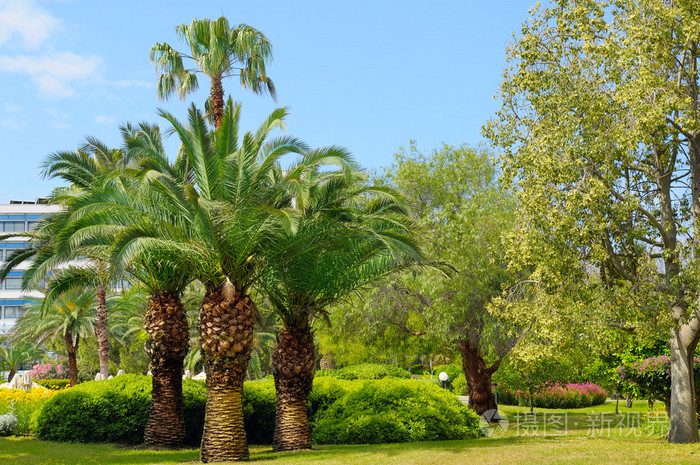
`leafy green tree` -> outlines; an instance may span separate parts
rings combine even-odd
[[[160,74],[157,91],[160,98],[166,98],[175,92],[182,100],[191,92],[198,88],[197,72],[206,75],[211,81],[210,95],[207,101],[207,111],[211,116],[216,128],[220,128],[224,112],[224,101],[223,79],[238,74],[242,88],[249,88],[255,93],[268,92],[274,99],[276,90],[273,83],[266,73],[266,64],[272,59],[272,46],[261,32],[246,24],[230,27],[227,19],[223,16],[215,20],[194,18],[190,25],[183,24],[176,27],[176,33],[189,49],[188,54],[177,51],[166,43],[157,43],[151,48],[150,57]],[[182,59],[190,59],[193,63],[195,68],[186,68]]]
[[[504,105],[484,131],[502,150],[505,181],[517,187],[519,227],[515,229],[511,246],[515,264],[537,269],[535,275],[550,293],[597,293],[602,303],[597,319],[615,322],[610,316],[616,300],[626,300],[626,307],[638,310],[638,325],[651,320],[668,328],[672,376],[669,443],[698,442],[692,358],[700,336],[700,315],[697,308],[700,205],[700,97],[697,72],[700,10],[696,1],[624,0],[614,1],[555,1],[550,8],[535,8],[520,35],[508,48],[509,65],[500,89]]]
[[[422,153],[413,145],[398,153],[394,163],[385,173],[386,182],[404,195],[423,231],[427,244],[427,254],[439,261],[448,263],[455,269],[450,277],[435,272],[416,275],[410,273],[382,282],[348,317],[371,323],[368,330],[383,333],[389,326],[405,336],[414,336],[425,340],[426,345],[433,345],[429,352],[460,352],[472,407],[480,414],[496,407],[490,379],[516,340],[510,328],[488,309],[494,298],[500,296],[504,288],[513,282],[514,276],[506,270],[507,262],[501,246],[501,235],[509,230],[512,219],[512,199],[497,183],[495,170],[487,151],[463,146],[458,147],[444,146],[428,154]],[[350,323],[339,326],[351,327]]]
[[[30,303],[25,305],[26,311],[24,315],[19,318],[11,334],[12,340],[23,341],[29,344],[41,345],[45,343],[61,341],[64,345],[67,353],[71,387],[78,383],[78,375],[77,354],[81,339],[86,339],[94,334],[96,314],[95,310],[96,294],[93,290],[74,288],[54,299],[48,306],[42,305],[42,298],[32,298]]]

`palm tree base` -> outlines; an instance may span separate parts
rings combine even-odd
[[[207,380],[207,398],[204,429],[202,439],[200,455],[201,462],[241,461],[249,459],[249,454],[243,421],[242,388],[242,382],[227,386],[212,386]]]
[[[315,353],[312,333],[309,328],[287,327],[281,330],[278,336],[277,346],[273,358],[273,369],[276,391],[276,416],[273,446],[273,451],[285,451],[311,449],[311,431],[308,415],[308,399],[312,388],[315,364]]]

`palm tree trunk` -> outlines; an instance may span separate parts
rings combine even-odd
[[[202,439],[200,457],[203,462],[212,462],[232,460],[248,460],[249,454],[243,420],[242,397],[243,383],[252,348],[254,324],[257,310],[249,296],[234,287],[228,279],[220,287],[207,290],[200,310],[199,325],[206,377],[207,395],[204,429]]]
[[[182,383],[183,363],[187,351],[189,338],[186,313],[177,292],[160,292],[151,296],[144,321],[144,327],[149,337],[145,347],[150,359],[150,367],[152,374],[152,400],[144,436],[145,443],[156,445],[177,445],[183,443],[185,436],[185,425],[183,411]]]
[[[272,366],[276,390],[276,414],[273,447],[273,451],[284,451],[306,449],[311,449],[311,431],[308,415],[308,399],[312,388],[315,364],[315,356],[313,338],[310,328],[301,328],[292,326],[284,328],[279,333]]]
[[[106,292],[106,286],[101,284],[97,289],[98,302],[96,320],[96,334],[98,345],[98,352],[99,358],[100,372],[106,379],[109,375],[109,347],[108,336],[107,315]]]
[[[223,117],[224,109],[224,92],[221,77],[211,76],[211,88],[210,93],[212,117],[216,129],[220,128]]]
[[[16,373],[16,369],[10,369],[9,371],[8,380],[6,381],[11,382],[12,380],[12,379]]]
[[[79,339],[77,337],[75,343],[73,341],[73,337],[71,333],[67,332],[64,336],[64,341],[68,354],[68,364],[70,380],[70,386],[72,387],[78,384],[77,352],[79,343]]]

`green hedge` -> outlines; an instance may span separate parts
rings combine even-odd
[[[321,377],[315,380],[309,403],[310,418],[314,427],[314,440],[319,443],[368,443],[470,438],[478,434],[478,418],[449,393],[433,384],[414,380],[384,379],[380,381],[352,381],[327,377]],[[125,375],[105,381],[84,383],[73,388],[56,393],[43,407],[37,419],[37,437],[47,440],[85,442],[141,443],[150,405],[151,377],[136,375]],[[252,444],[271,444],[274,432],[275,410],[275,388],[272,379],[244,383],[244,419],[248,441]],[[206,391],[202,381],[184,380],[183,389],[187,444],[199,445],[203,428]]]
[[[321,370],[316,373],[317,378],[326,376],[344,380],[369,379],[398,378],[409,378],[410,374],[406,370],[392,365],[380,364],[369,364],[364,364],[354,365],[335,370]]]
[[[53,390],[60,390],[65,388],[70,385],[70,379],[40,379],[38,380],[34,380],[36,383],[48,389]]]
[[[72,388],[58,393],[45,403],[37,419],[36,434],[40,439],[62,441],[87,442],[108,442],[134,444],[143,443],[143,435],[150,406],[151,394],[151,378],[139,375],[123,375],[110,380],[83,383]],[[183,398],[186,426],[186,443],[195,445],[200,441],[203,422],[206,395],[204,383],[186,379],[183,383]]]
[[[431,383],[419,382],[411,380],[366,381],[359,389],[340,397],[325,410],[319,410],[313,421],[313,437],[315,442],[321,444],[355,444],[462,439],[479,437],[478,415],[471,411],[450,393]]]

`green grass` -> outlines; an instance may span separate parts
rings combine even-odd
[[[647,433],[635,437],[629,433],[638,429],[643,430],[645,423],[640,426],[627,424],[626,418],[640,416],[648,423],[646,402],[635,402],[632,409],[620,408],[622,415],[616,421],[623,422],[619,428],[611,428],[610,434],[591,434],[590,425],[586,422],[590,416],[603,414],[603,419],[614,416],[615,405],[610,403],[586,409],[562,411],[535,409],[538,414],[565,412],[570,425],[565,434],[556,434],[541,429],[533,435],[520,435],[510,428],[500,437],[458,441],[427,442],[403,444],[352,446],[323,446],[308,452],[273,454],[268,446],[251,446],[251,458],[254,463],[278,465],[313,464],[333,465],[348,464],[405,465],[433,464],[456,465],[475,463],[481,465],[500,464],[650,464],[700,464],[700,445],[671,445],[666,443],[661,434]],[[28,438],[0,439],[0,464],[26,465],[31,464],[63,465],[114,464],[165,464],[192,463],[198,461],[198,450],[155,450],[142,447],[125,447],[103,444],[50,443]],[[508,415],[512,426],[517,415],[527,412],[527,408],[503,406],[501,410]],[[663,405],[657,404],[656,412],[663,414]]]

